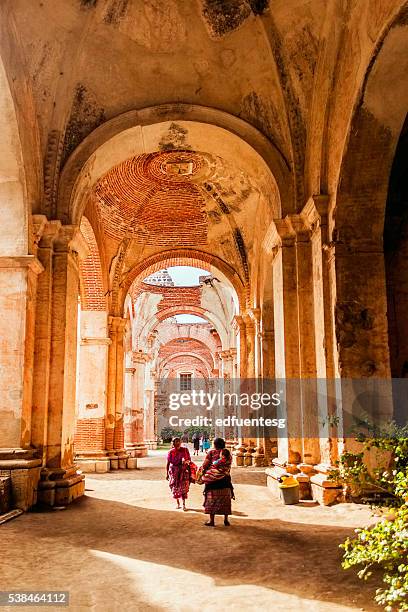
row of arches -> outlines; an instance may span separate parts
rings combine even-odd
[[[401,290],[400,303],[391,311],[386,289],[396,283],[388,259],[384,260],[384,227],[394,214],[391,195],[386,206],[390,173],[395,154],[404,156],[406,108],[406,24],[401,18],[383,32],[361,83],[361,91],[351,109],[347,141],[330,175],[340,179],[309,195],[297,207],[293,173],[280,151],[253,126],[226,112],[191,104],[167,104],[121,114],[98,127],[76,147],[62,169],[53,212],[33,204],[34,178],[25,154],[26,142],[9,76],[0,63],[0,114],[4,142],[0,159],[1,280],[0,311],[2,329],[6,330],[1,347],[0,411],[5,424],[0,433],[1,456],[12,465],[17,451],[27,473],[27,489],[18,503],[27,508],[34,502],[38,479],[41,500],[53,503],[70,500],[83,493],[83,477],[75,466],[75,434],[78,389],[93,388],[93,401],[85,402],[87,437],[95,447],[86,451],[94,462],[109,467],[133,465],[125,441],[125,414],[127,369],[151,367],[146,356],[152,332],[175,314],[187,313],[204,317],[218,333],[219,342],[210,360],[200,360],[208,376],[216,353],[236,351],[228,375],[257,379],[267,378],[325,380],[327,396],[316,403],[317,387],[299,393],[291,389],[286,399],[287,420],[304,435],[278,441],[278,465],[289,463],[324,467],[333,463],[346,444],[340,422],[329,429],[326,423],[342,414],[341,379],[385,378],[402,371],[407,360],[403,338],[406,293]],[[93,195],[109,172],[121,173],[122,165],[130,159],[157,154],[161,181],[168,181],[167,151],[176,152],[173,162],[181,173],[189,156],[198,155],[200,169],[179,179],[198,186],[208,197],[202,202],[210,222],[206,244],[184,246],[134,242],[130,228],[119,240],[107,237],[108,200],[99,200],[107,215],[99,215]],[[233,307],[223,321],[215,309],[187,302],[146,313],[142,303],[128,297],[149,274],[173,265],[187,265],[207,270],[231,294]],[[154,442],[154,388],[141,389],[147,378],[143,372],[135,383],[128,428],[136,437],[133,446]],[[142,344],[127,350],[126,337],[134,317],[143,321],[135,340]],[[230,174],[241,177],[240,189],[231,196],[227,178]],[[252,442],[267,454],[268,442],[260,437]],[[406,274],[402,258],[397,281]],[[150,405],[139,398],[150,390]],[[383,413],[392,418],[392,405],[384,407]],[[111,198],[121,198],[112,186]],[[163,369],[169,364],[164,358],[159,366]],[[404,191],[395,178],[396,191]]]

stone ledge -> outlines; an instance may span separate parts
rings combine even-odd
[[[43,490],[46,489],[63,488],[72,486],[72,485],[84,480],[85,476],[82,474],[78,474],[65,479],[53,480],[46,480],[40,481],[39,485],[39,489]]]
[[[40,459],[10,459],[6,460],[1,458],[0,463],[0,469],[2,470],[25,469],[29,469],[41,466],[42,462]]]
[[[313,498],[322,505],[328,506],[339,503],[344,502],[344,497],[343,488],[334,481],[328,479],[327,474],[321,473],[311,476],[311,487]]]
[[[92,459],[80,458],[76,458],[76,464],[80,470],[84,473],[104,473],[109,472],[110,468],[110,460],[107,458],[96,458]]]
[[[40,477],[41,463],[41,459],[36,458],[32,458],[33,451],[26,451],[22,449],[2,449],[0,464],[0,476],[9,477],[11,480],[11,507],[25,511],[32,507],[37,501],[37,490]],[[12,457],[5,460],[5,456]],[[30,458],[23,459],[24,456]]]
[[[39,483],[38,498],[39,503],[50,506],[65,506],[71,503],[76,499],[84,495],[85,491],[85,479],[84,475],[80,474],[75,477],[67,478],[66,480],[42,481]]]
[[[35,255],[26,255],[22,256],[0,256],[0,269],[9,269],[28,268],[37,274],[41,273],[44,269],[42,265]]]
[[[17,448],[0,448],[0,461],[11,460],[23,459],[28,460],[35,459],[39,459],[38,454],[38,450],[34,449],[27,449]]]
[[[333,480],[329,480],[327,474],[322,473],[318,473],[311,476],[310,479],[311,483],[314,484],[318,485],[324,488],[341,488],[343,487],[339,486],[337,482]]]

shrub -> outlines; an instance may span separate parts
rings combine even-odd
[[[344,550],[342,568],[360,567],[357,575],[366,581],[372,574],[374,569],[380,569],[385,587],[377,589],[375,599],[378,604],[386,607],[387,612],[398,610],[408,610],[408,429],[392,427],[385,435],[369,439],[361,437],[357,439],[362,445],[360,453],[343,453],[337,468],[331,476],[343,484],[354,495],[369,491],[367,498],[361,500],[383,510],[388,508],[388,514],[373,526],[356,530],[356,537],[347,539],[341,546]],[[365,454],[378,449],[388,460],[388,465],[369,470],[364,460]]]

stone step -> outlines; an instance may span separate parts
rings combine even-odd
[[[3,514],[0,515],[0,525],[22,514],[23,514],[23,510],[19,509],[15,509]]]

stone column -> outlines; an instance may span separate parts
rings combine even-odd
[[[84,247],[78,228],[74,226],[62,226],[54,242],[51,318],[51,352],[49,386],[49,400],[46,453],[46,466],[42,472],[39,487],[39,500],[52,505],[65,505],[84,493],[84,476],[78,473],[74,460],[75,395],[76,387],[77,321],[79,287],[78,254]]]
[[[243,316],[243,320],[245,325],[246,349],[246,356],[247,366],[246,377],[252,380],[257,377],[257,369],[258,365],[257,360],[257,340],[256,338],[257,328],[259,321],[259,309],[249,309]],[[257,314],[254,314],[255,310]]]
[[[77,408],[75,438],[75,456],[76,462],[83,472],[107,472],[111,466],[106,452],[105,429],[105,421],[107,398],[108,366],[108,351],[111,341],[107,336],[107,313],[102,311],[80,311],[80,328],[81,336],[79,346],[79,358],[77,382]]]
[[[233,320],[233,328],[237,338],[237,371],[238,377],[236,383],[236,390],[239,394],[241,391],[241,385],[245,384],[248,370],[247,365],[247,348],[246,327],[243,316],[239,315],[236,315]],[[246,446],[242,432],[243,431],[238,430],[238,439],[236,447],[235,445],[234,457],[235,465],[240,467],[244,465],[244,458]],[[240,407],[237,407],[236,413],[238,418],[242,417]]]
[[[137,368],[134,363],[133,356],[138,353],[129,352],[127,361],[128,365],[125,372],[125,448],[131,457],[143,457],[147,455],[147,447],[144,441],[144,414],[143,407],[140,403],[139,394],[140,390],[137,378]]]
[[[267,329],[263,330],[260,336],[261,340],[262,364],[262,377],[268,380],[275,380],[275,335],[274,330]]]
[[[300,371],[302,382],[301,390],[302,396],[303,462],[309,465],[317,465],[320,461],[320,440],[324,439],[326,445],[328,440],[326,386],[325,382],[326,372],[324,341],[324,319],[322,273],[322,257],[320,227],[320,218],[312,199],[307,204],[300,215],[291,215],[291,221],[296,233],[298,290],[300,349]]]
[[[124,395],[124,360],[125,356],[124,341],[124,336],[127,320],[121,317],[109,316],[108,322],[109,332],[109,337],[111,341],[108,354],[108,380],[107,411],[105,423],[106,447],[107,453],[110,459],[110,465],[111,469],[125,469],[127,465],[128,454],[125,452],[124,441],[123,405]]]
[[[234,357],[236,353],[236,349],[228,349],[218,352],[218,357],[220,361],[221,368],[221,372],[219,381],[221,389],[224,393],[234,393],[236,390],[236,382],[234,379]],[[238,437],[236,434],[237,427],[232,427],[227,429],[226,438],[226,443],[228,448],[233,448],[238,442]],[[236,415],[236,407],[224,406],[221,416],[225,417],[229,415]]]
[[[238,351],[237,355],[238,365],[238,377],[243,379],[247,377],[247,348],[246,331],[246,327],[242,315],[236,315],[233,320],[233,328],[235,333],[237,337],[237,343]]]
[[[149,448],[153,449],[157,448],[156,429],[156,420],[154,400],[155,396],[156,376],[156,372],[152,370],[152,364],[150,355],[146,355],[146,358],[144,374],[144,395],[145,417],[145,441]]]
[[[42,215],[35,215],[33,219],[36,236],[37,248],[37,256],[44,269],[38,279],[37,290],[35,326],[35,345],[33,371],[33,377],[36,382],[33,386],[32,403],[31,442],[38,452],[45,466],[46,459],[50,373],[51,349],[51,331],[53,287],[53,268],[54,242],[61,228],[61,221],[49,221]]]
[[[321,439],[321,447],[322,463],[334,465],[339,457],[339,442],[338,438],[342,415],[341,410],[341,388],[335,332],[336,284],[335,257],[335,248],[331,238],[332,234],[332,222],[329,217],[329,197],[325,195],[313,196],[315,205],[320,216],[320,220],[322,248],[322,275],[324,307],[325,346],[326,368],[327,409],[328,415],[327,419],[328,443],[324,445],[324,438]]]
[[[31,449],[31,401],[33,382],[32,376],[33,370],[35,314],[37,276],[42,272],[43,266],[34,255],[17,257],[0,256],[0,327],[2,331],[2,340],[0,346],[0,467],[1,475],[11,477],[12,502],[14,506],[26,510],[36,502],[36,490],[40,472],[41,460]]]
[[[302,461],[302,435],[300,389],[300,353],[299,306],[298,301],[296,235],[289,218],[275,220],[276,227],[275,244],[278,248],[273,264],[274,316],[276,368],[277,385],[281,388],[277,389],[283,399],[279,416],[287,419],[287,437],[278,437],[278,459],[273,461],[276,465],[297,464]]]
[[[137,411],[138,425],[138,437],[141,433],[142,438],[140,441],[148,450],[149,446],[148,434],[146,424],[145,390],[145,366],[148,359],[148,354],[141,352],[133,352],[132,363],[134,368],[133,381],[133,406],[135,411]]]
[[[233,378],[233,361],[234,355],[233,357],[232,349],[226,349],[228,350],[219,351],[218,356],[221,362],[221,377],[228,380]]]
[[[261,381],[261,369],[262,365],[261,354],[261,325],[260,327],[261,312],[259,308],[252,308],[247,310],[246,326],[247,324],[247,336],[249,339],[249,347],[248,354],[254,356],[250,360],[250,368],[253,373],[253,378],[250,391],[253,393],[258,393],[262,392]],[[255,446],[255,451],[250,450],[250,454],[245,461],[247,465],[255,465],[259,467],[264,466],[265,454],[265,439],[264,428],[258,427],[257,429],[256,438],[251,438],[250,442],[254,442]],[[263,415],[263,409],[257,411],[252,413],[254,417]]]

